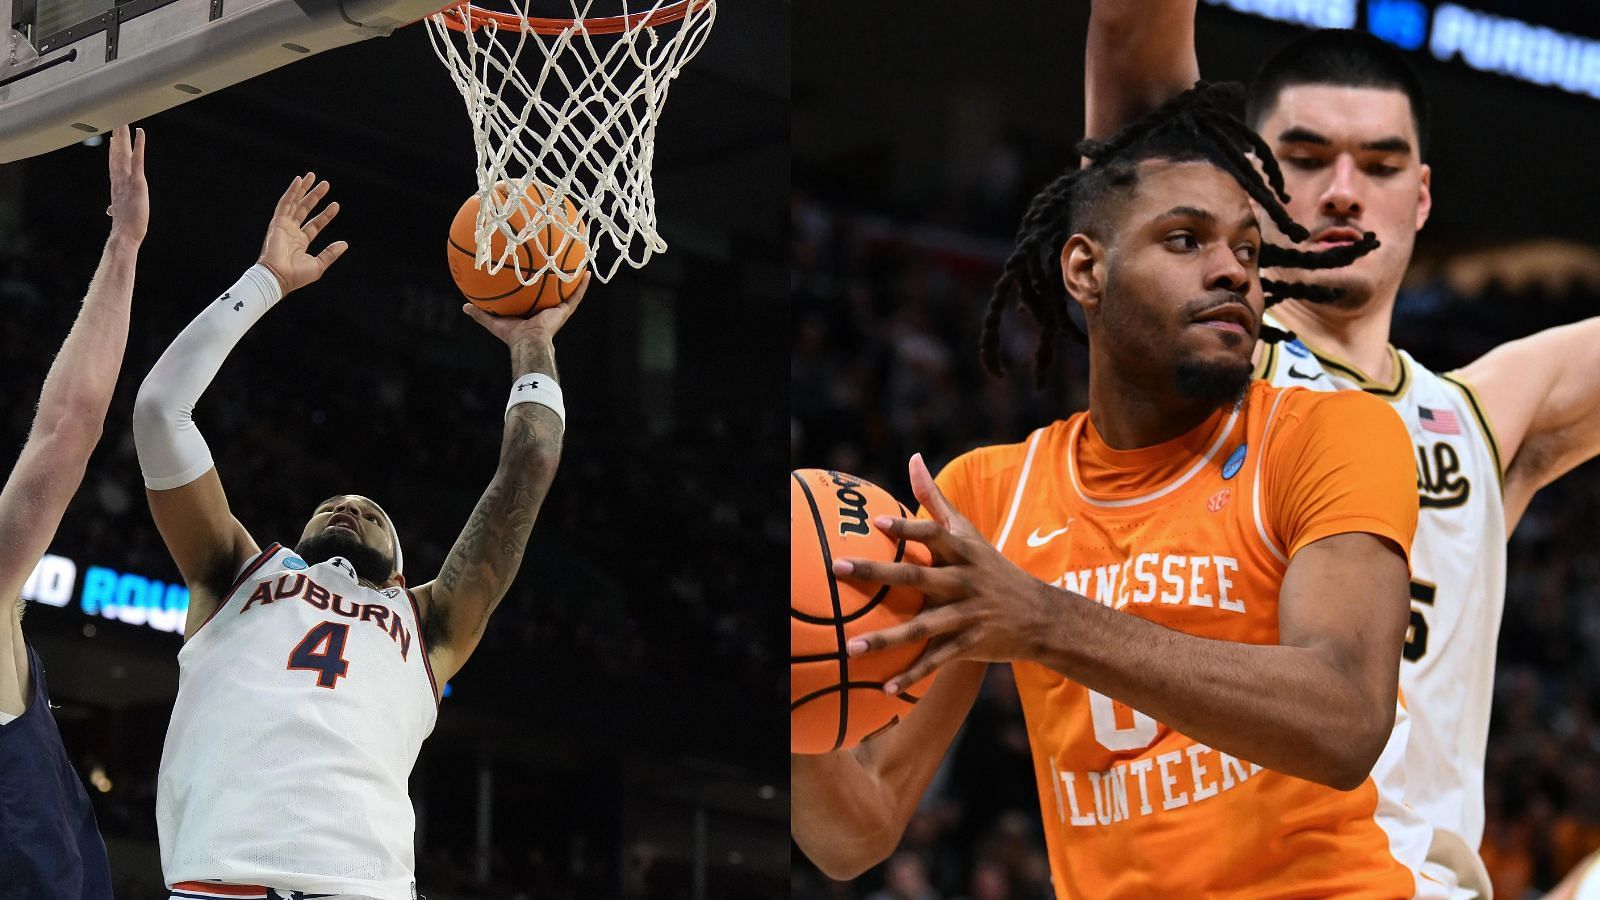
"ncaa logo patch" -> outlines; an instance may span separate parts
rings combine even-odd
[[[1302,358],[1309,358],[1311,354],[1308,348],[1297,338],[1282,345],[1288,352],[1295,356]]]
[[[303,570],[308,567],[306,562],[301,558],[297,556],[286,557],[283,563],[285,568],[293,570]]]
[[[1222,468],[1222,476],[1224,480],[1233,478],[1243,466],[1247,452],[1247,444],[1241,444],[1227,459]]]

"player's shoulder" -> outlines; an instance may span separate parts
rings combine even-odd
[[[1251,398],[1258,408],[1268,410],[1263,417],[1268,455],[1287,462],[1303,457],[1304,452],[1314,447],[1316,456],[1331,450],[1336,457],[1365,457],[1370,453],[1391,454],[1410,460],[1409,432],[1399,413],[1385,400],[1360,390],[1323,391],[1262,385]]]
[[[1028,465],[1029,460],[1064,440],[1068,430],[1066,421],[1057,421],[1040,428],[1021,441],[1010,443],[979,446],[960,454],[950,461],[939,474],[940,480],[957,479],[967,483],[979,483],[998,480],[1013,484],[1021,470]]]
[[[1355,390],[1321,391],[1292,386],[1283,387],[1260,382],[1259,395],[1255,402],[1277,408],[1276,417],[1301,427],[1330,428],[1365,426],[1375,423],[1403,426],[1399,417],[1388,401],[1367,392]]]

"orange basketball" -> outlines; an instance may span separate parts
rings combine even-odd
[[[853,582],[833,576],[831,562],[840,557],[927,564],[932,560],[924,545],[890,537],[871,524],[875,516],[909,516],[907,509],[881,488],[845,473],[807,468],[791,473],[791,752],[812,754],[848,749],[899,721],[929,686],[932,676],[891,696],[882,692],[884,682],[906,670],[920,655],[924,645],[909,646],[851,658],[845,652],[847,640],[904,622],[922,611],[925,597],[909,588]]]
[[[564,281],[554,272],[546,272],[526,286],[518,278],[518,265],[526,277],[551,262],[556,270],[576,275],[581,274],[587,261],[586,245],[565,233],[552,221],[516,249],[515,256],[495,273],[475,268],[475,233],[479,199],[475,194],[462,205],[451,223],[447,247],[449,267],[456,284],[468,301],[494,315],[527,317],[569,298],[581,283],[577,280]],[[546,217],[542,206],[551,189],[534,181],[528,188],[526,198],[506,223],[515,233],[531,220],[536,223]],[[587,236],[586,225],[569,199],[562,197],[564,223],[575,227],[578,233]],[[505,251],[508,239],[498,228],[491,235],[490,262],[497,261]],[[495,189],[502,202],[507,195],[507,185],[500,181]]]

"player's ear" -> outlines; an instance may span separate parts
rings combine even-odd
[[[1103,295],[1104,279],[1104,249],[1095,241],[1086,235],[1080,233],[1072,235],[1064,245],[1060,255],[1060,263],[1064,285],[1068,294],[1082,306],[1086,312],[1097,308]]]
[[[1423,163],[1420,168],[1419,195],[1415,227],[1419,231],[1423,228],[1429,217],[1432,203],[1431,192],[1431,166]]]

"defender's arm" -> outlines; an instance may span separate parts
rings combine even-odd
[[[1192,87],[1200,76],[1194,41],[1194,20],[1198,0],[1094,0],[1091,7],[1086,49],[1085,94],[1085,137],[1104,139],[1172,97]]]
[[[457,674],[478,644],[487,621],[508,590],[519,569],[535,519],[550,486],[559,461],[564,425],[552,339],[581,301],[588,284],[586,280],[569,299],[526,320],[497,318],[468,304],[462,309],[510,346],[516,389],[506,415],[498,469],[444,562],[437,578],[413,591],[423,615],[430,661],[440,688]],[[542,398],[520,403],[518,393],[527,393]]]
[[[111,232],[78,316],[46,376],[30,434],[0,494],[0,646],[0,711],[16,716],[24,712],[29,689],[27,658],[21,631],[20,590],[49,545],[69,503],[81,483],[89,459],[101,435],[125,349],[137,256],[148,224],[148,193],[143,168],[145,138],[142,128],[131,138],[125,125],[115,130],[110,141]]]
[[[270,224],[259,263],[192,321],[168,348],[142,384],[135,402],[133,422],[136,446],[155,523],[191,591],[185,631],[188,638],[211,615],[238,568],[259,551],[254,539],[233,515],[207,445],[193,422],[193,409],[230,352],[250,327],[286,294],[318,279],[346,248],[344,241],[334,242],[313,258],[307,246],[337,213],[337,202],[307,221],[308,215],[329,189],[310,173],[295,179],[279,201]]]
[[[1507,533],[1513,531],[1535,493],[1574,467],[1600,454],[1600,373],[1593,364],[1596,346],[1600,346],[1600,317],[1546,330],[1499,346],[1456,373],[1477,394],[1498,446],[1505,473],[1504,503]]]

